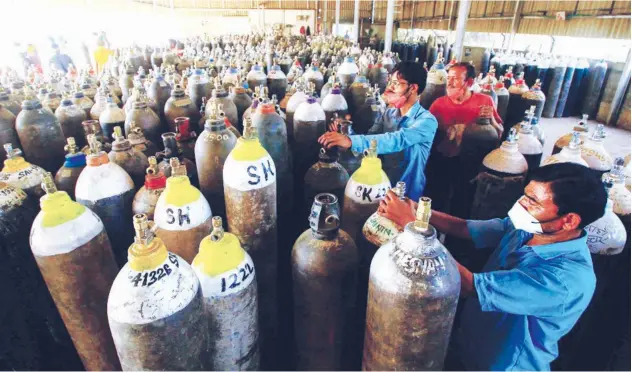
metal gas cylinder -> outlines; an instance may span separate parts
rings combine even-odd
[[[108,156],[101,148],[100,144],[91,134],[89,139],[90,147],[90,153],[87,158],[87,166],[81,173],[77,181],[75,195],[78,202],[96,213],[102,220],[111,243],[119,266],[123,266],[127,260],[126,248],[133,239],[133,231],[130,227],[132,202],[135,192],[133,181],[123,168],[109,160]]]
[[[6,159],[4,162],[4,166],[0,172],[0,182],[3,182],[11,186],[22,190],[31,197],[38,198],[45,194],[41,187],[42,180],[45,170],[39,166],[29,163],[23,159],[21,150],[17,148],[13,148],[12,144],[4,144],[3,146],[6,153]]]
[[[601,178],[610,185],[609,197],[613,202],[613,209],[614,213],[621,218],[627,228],[630,226],[629,221],[631,211],[632,203],[631,201],[632,195],[625,185],[624,159],[621,157],[616,157],[613,163],[612,169]]]
[[[488,118],[479,117],[474,124],[467,125],[463,133],[460,151],[460,156],[466,169],[470,172],[472,177],[466,178],[468,181],[475,177],[485,156],[498,147],[499,141],[498,133]]]
[[[588,234],[587,241],[587,246],[592,254],[607,255],[616,255],[620,253],[624,250],[627,237],[626,229],[622,222],[614,212],[614,204],[613,200],[609,198],[603,216],[594,222],[584,228]]]
[[[239,70],[232,64],[224,73],[221,82],[222,87],[227,91],[231,89],[232,87],[239,86],[241,81],[241,76]]]
[[[588,135],[589,128],[587,124],[588,120],[588,114],[583,114],[581,120],[574,126],[572,131],[560,137],[555,143],[553,149],[552,154],[556,154],[560,152],[563,148],[567,146],[572,138],[572,132],[580,132],[580,145],[583,145]]]
[[[187,117],[179,117],[175,119],[176,129],[176,139],[178,146],[178,148],[182,150],[183,156],[195,163],[195,155],[194,151],[197,134],[193,131],[190,130],[190,119]]]
[[[127,138],[130,143],[132,147],[135,151],[142,152],[146,157],[154,156],[159,150],[157,146],[151,141],[145,138],[143,131],[140,127],[137,126],[135,122],[131,122],[130,125],[131,129],[129,134]]]
[[[129,248],[129,261],[121,270],[114,281],[108,300],[107,307],[108,320],[116,348],[123,370],[200,370],[207,369],[205,363],[207,344],[207,325],[204,315],[202,293],[199,281],[189,264],[178,256],[168,251],[161,239],[155,236],[145,215],[139,214],[134,216],[135,240]]]
[[[95,97],[95,102],[90,111],[89,117],[94,120],[98,120],[101,114],[107,106],[107,95],[104,91],[104,88],[100,88],[99,91]],[[113,101],[115,96],[116,95],[112,95]]]
[[[175,132],[176,128],[175,119],[179,117],[189,117],[192,124],[192,129],[199,132],[198,123],[200,119],[200,114],[198,108],[195,104],[192,99],[185,95],[185,92],[180,85],[176,85],[172,91],[170,97],[165,104],[164,109],[164,115],[170,131]]]
[[[599,176],[599,177],[610,170],[612,165],[613,159],[604,146],[603,142],[606,137],[605,129],[603,124],[598,124],[590,137],[587,138],[581,147],[581,155],[588,165],[588,167],[595,171]]]
[[[517,82],[514,79],[513,70],[513,66],[508,66],[504,75],[504,79],[503,81],[506,88],[508,89]]]
[[[10,96],[5,92],[0,92],[0,104],[8,110],[14,115],[17,116],[21,110],[21,106],[20,102],[10,99]]]
[[[383,67],[381,63],[378,63],[373,65],[369,65],[369,71],[367,76],[369,80],[371,85],[373,86],[377,85],[379,88],[380,94],[384,93],[385,90],[388,83],[388,71]]]
[[[118,107],[110,95],[107,99],[107,105],[105,109],[99,117],[99,121],[103,135],[103,140],[108,143],[112,142],[115,127],[124,128],[127,119],[124,110]]]
[[[200,107],[202,103],[202,97],[210,98],[213,85],[209,79],[205,71],[200,69],[195,69],[191,75],[188,80],[188,90],[189,96],[194,103],[196,107]]]
[[[149,108],[146,101],[141,99],[141,100],[133,102],[131,111],[126,114],[125,121],[125,134],[128,135],[131,130],[131,123],[132,121],[143,130],[145,137],[157,145],[161,142],[161,135],[165,129],[158,116],[153,110]]]
[[[319,137],[327,131],[326,123],[326,115],[323,109],[317,102],[315,97],[309,97],[307,100],[299,105],[294,114],[293,121],[293,129],[294,141],[292,151],[293,155],[295,183],[299,185],[309,167],[317,161],[320,147],[317,141]]]
[[[533,126],[527,121],[523,121],[520,127],[517,140],[519,152],[523,155],[527,162],[529,172],[539,167],[542,159],[543,151],[542,143],[538,140],[533,132]]]
[[[583,99],[581,113],[588,113],[590,118],[596,118],[599,108],[600,99],[602,95],[601,93],[604,87],[606,80],[606,76],[608,68],[607,62],[603,59],[594,65],[590,70],[587,83],[585,96]]]
[[[201,241],[198,255],[193,259],[192,267],[199,280],[204,299],[204,313],[208,320],[210,370],[259,370],[259,339],[257,281],[254,263],[249,254],[242,248],[238,238],[233,234],[224,231],[221,217],[213,217],[213,231]]]
[[[522,121],[525,108],[522,98],[522,95],[528,92],[529,90],[523,79],[518,79],[515,84],[511,85],[508,89],[509,96],[506,117],[503,122],[504,130],[504,136],[506,137],[511,127],[518,124]]]
[[[145,180],[145,170],[149,165],[147,157],[143,152],[134,150],[129,140],[128,141],[122,133],[121,128],[117,126],[114,129],[112,148],[108,155],[110,161],[122,167],[132,179],[136,190],[140,189],[143,185]]]
[[[155,209],[154,218],[157,227],[156,234],[165,244],[170,251],[178,255],[188,262],[191,262],[197,253],[201,241],[211,229],[211,209],[208,202],[199,190],[192,185],[186,174],[186,167],[175,157],[170,159],[171,175],[167,180],[166,188],[159,198]]]
[[[359,258],[357,248],[352,238],[340,228],[340,210],[337,197],[332,194],[322,193],[315,196],[309,219],[310,228],[301,234],[294,244],[292,251],[292,271],[294,299],[294,324],[297,355],[297,370],[340,370],[347,369],[345,363],[348,359],[349,328],[353,321],[353,311]]]
[[[227,91],[221,87],[218,89],[213,89],[211,97],[209,100],[209,103],[214,100],[216,100],[217,104],[222,105],[221,109],[232,126],[239,124],[237,108],[235,104],[229,96]],[[206,109],[206,116],[210,115],[209,114],[210,106],[211,105],[207,104]]]
[[[19,138],[16,129],[16,117],[11,111],[4,107],[3,103],[0,100],[0,144],[11,144],[15,148],[19,148],[20,146]],[[6,154],[0,150],[0,162],[4,162],[6,158]]]
[[[47,172],[42,185],[47,194],[40,199],[41,211],[34,220],[30,236],[31,249],[44,279],[86,370],[118,370],[120,366],[110,331],[107,325],[106,303],[108,294],[118,270],[109,240],[102,222],[94,212],[79,203],[73,202],[65,191],[57,191],[51,174]]]
[[[135,70],[132,65],[128,64],[125,69],[125,73],[120,75],[119,80],[119,85],[122,91],[122,95],[121,100],[124,105],[130,96],[131,95],[131,91],[134,87],[134,80]]]
[[[535,120],[539,121],[542,115],[542,113],[546,99],[545,94],[541,91],[540,87],[540,83],[539,78],[530,90],[522,95],[522,107],[525,108],[532,106],[536,106],[534,116]]]
[[[154,76],[151,82],[147,88],[147,94],[148,98],[156,102],[158,112],[157,113],[160,118],[164,118],[165,105],[167,101],[171,95],[171,87],[167,81],[166,82],[162,73],[158,72]]]
[[[393,58],[392,54],[387,52],[386,51],[381,59],[381,62],[384,67],[387,71],[390,74],[396,63]],[[442,57],[440,56],[439,55],[438,59]]]
[[[335,148],[328,150],[321,148],[318,162],[311,166],[306,173],[304,179],[304,201],[303,210],[307,213],[314,202],[314,198],[319,194],[326,193],[332,194],[336,196],[337,200],[342,200],[344,196],[344,191],[349,179],[349,174],[342,165],[337,162],[338,158],[338,150]]]
[[[481,93],[487,95],[491,97],[495,108],[498,108],[498,98],[496,92],[492,89],[492,85],[488,83],[484,84],[483,84],[482,88]]]
[[[166,186],[166,177],[159,171],[156,158],[153,156],[149,156],[148,161],[149,165],[146,171],[145,181],[144,185],[136,194],[133,201],[132,208],[133,214],[145,214],[149,220],[154,220],[154,212],[159,198]]]
[[[22,105],[22,110],[18,115],[16,119],[16,128],[25,157],[28,161],[40,166],[46,170],[52,172],[56,172],[63,163],[65,139],[59,120],[49,111],[42,108],[41,103],[36,99],[27,98]]]
[[[372,259],[369,284],[366,330],[364,343],[363,370],[442,370],[454,319],[460,290],[460,277],[455,260],[437,238],[436,230],[429,224],[431,209],[431,202],[429,198],[422,198],[418,206],[416,221],[406,225],[403,232],[380,248]]]
[[[379,248],[400,233],[403,229],[403,227],[388,219],[379,215],[377,211],[369,217],[362,228],[362,232],[366,240]],[[400,200],[406,200],[405,196],[406,186],[404,182],[400,181],[391,189]],[[371,255],[371,259],[374,253],[374,251]]]
[[[267,77],[264,71],[262,66],[258,63],[252,66],[252,69],[248,73],[246,77],[250,89],[254,90],[262,85],[267,87]]]
[[[259,315],[261,338],[261,369],[274,368],[276,359],[277,329],[278,325],[277,316],[277,204],[276,169],[271,157],[259,142],[256,127],[246,120],[243,137],[239,138],[235,147],[230,153],[224,165],[223,174],[226,211],[229,230],[238,237],[244,248],[251,256],[259,274],[257,279],[258,285]]]
[[[378,86],[374,88],[370,88],[366,94],[364,103],[356,111],[353,115],[353,119],[355,123],[354,128],[354,132],[360,134],[367,134],[376,131],[380,133],[378,125],[379,125],[384,114],[385,110],[380,103]]]
[[[360,108],[364,105],[367,95],[371,89],[367,78],[361,75],[357,75],[354,81],[349,88],[349,98],[347,101],[349,108],[349,112],[354,116]]]
[[[157,116],[159,112],[158,108],[158,104],[153,100],[148,97],[145,87],[140,85],[138,82],[136,87],[132,90],[132,93],[123,107],[123,109],[128,116],[134,107],[134,103],[142,101],[146,103],[149,109],[151,109]]]
[[[97,89],[96,85],[91,85],[88,81],[84,81],[81,85],[80,87],[83,94],[92,101],[94,101],[94,99],[97,93]]]
[[[197,172],[201,191],[210,204],[216,215],[225,216],[224,186],[223,183],[223,170],[226,159],[231,151],[235,146],[237,139],[235,135],[229,130],[228,130],[224,121],[224,115],[217,104],[214,104],[206,123],[204,130],[197,140],[195,146]]]
[[[442,56],[439,54],[437,59],[428,72],[426,86],[418,99],[420,103],[425,109],[429,109],[433,102],[440,97],[445,96],[447,87],[447,72],[445,69]]]
[[[497,97],[497,110],[499,115],[504,122],[506,119],[509,100],[509,93],[507,89],[504,85],[501,78],[494,86],[494,91]]]
[[[94,135],[96,140],[101,144],[103,151],[108,152],[111,148],[111,144],[106,142],[105,141],[100,124],[98,120],[86,120],[81,123],[84,133],[84,139],[86,144],[81,151],[87,154],[91,153],[90,152],[90,147],[88,141],[88,135]]]
[[[75,91],[73,95],[72,102],[75,105],[80,108],[84,110],[86,117],[90,117],[90,111],[94,104],[94,101],[88,97],[84,95],[83,91]]]
[[[45,107],[48,107],[51,111],[55,113],[57,109],[60,105],[61,103],[61,99],[60,95],[56,92],[54,91],[50,91],[42,101],[42,105]]]
[[[232,100],[237,110],[238,123],[231,123],[234,127],[238,129],[240,132],[243,131],[243,119],[245,111],[252,105],[253,101],[247,93],[246,89],[242,87],[235,87],[232,92],[230,99]]]
[[[379,203],[384,197],[389,189],[391,188],[391,184],[386,174],[382,169],[382,162],[377,156],[377,141],[371,140],[370,149],[366,150],[360,168],[351,175],[350,179],[345,188],[345,195],[343,204],[342,223],[342,229],[346,231],[356,242],[361,236],[361,231],[363,226],[366,221],[375,211]]]
[[[324,84],[324,77],[323,75],[317,66],[309,66],[306,70],[302,77],[308,85],[310,83],[314,85],[314,91],[320,93]]]
[[[64,98],[59,107],[54,114],[58,119],[65,137],[74,137],[79,150],[87,145],[84,134],[84,130],[82,124],[87,118],[85,111],[75,104],[68,98]]]
[[[348,105],[343,95],[339,84],[334,84],[334,86],[328,95],[322,99],[321,105],[322,109],[325,113],[325,122],[327,123],[331,122],[331,121],[334,116],[334,114],[338,114],[339,117],[344,117],[348,113],[349,109]]]
[[[267,85],[270,95],[275,95],[281,99],[285,97],[288,85],[287,77],[279,65],[273,65],[267,76]]]
[[[569,146],[564,147],[560,153],[551,156],[544,160],[542,164],[543,166],[546,165],[558,163],[573,163],[582,165],[588,167],[588,165],[581,155],[581,148],[580,141],[579,132],[574,132],[571,140],[568,145]]]
[[[78,146],[76,144],[74,137],[67,137],[67,145],[63,148],[67,152],[66,159],[63,166],[58,170],[55,176],[55,184],[60,190],[66,192],[74,200],[76,184],[79,177],[86,165],[86,154],[80,151]]]
[[[523,194],[525,177],[529,168],[526,158],[519,152],[518,134],[513,127],[507,138],[498,149],[493,150],[483,159],[481,171],[476,178],[476,189],[470,214],[470,219],[483,220],[504,217],[518,198]]]
[[[321,99],[327,96],[330,92],[336,82],[336,74],[334,71],[328,78],[327,82],[324,84],[320,92],[320,95]]]
[[[286,109],[286,121],[288,133],[288,139],[291,144],[294,140],[294,115],[300,105],[304,102],[306,102],[309,96],[304,92],[304,87],[301,80],[301,82],[297,83],[296,90],[292,89],[288,93],[290,97],[287,102]]]
[[[344,61],[340,66],[337,71],[337,76],[344,89],[351,86],[355,80],[358,73],[359,69],[354,60],[353,57],[347,56]]]
[[[362,159],[359,153],[354,152],[350,149],[342,149],[338,148],[339,156],[338,161],[343,168],[351,175],[360,167]],[[356,134],[353,128],[353,122],[346,119],[338,119],[337,113],[331,121],[337,123],[338,132],[348,136]]]

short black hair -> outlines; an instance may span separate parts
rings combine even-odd
[[[417,94],[421,94],[425,87],[426,83],[427,74],[425,70],[421,64],[416,62],[401,62],[395,65],[391,73],[394,75],[397,73],[405,80],[410,84],[416,84],[418,87]]]
[[[581,218],[580,228],[583,228],[592,223],[603,216],[608,196],[604,187],[596,172],[582,165],[571,163],[557,163],[548,165],[536,169],[528,176],[527,183],[533,181],[538,182],[549,183],[553,194],[553,201],[558,208],[560,216],[569,213],[577,213]]]
[[[471,64],[467,62],[458,62],[451,66],[448,70],[455,68],[465,68],[466,70],[466,78],[469,79],[474,79],[476,78],[476,74],[475,67]]]

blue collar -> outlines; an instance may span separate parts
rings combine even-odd
[[[418,100],[415,103],[406,114],[402,116],[402,118],[406,117],[416,119],[425,111],[420,104]]]
[[[565,254],[579,252],[587,248],[587,232],[583,229],[580,237],[572,240],[549,244],[534,246],[529,246],[525,245],[525,247],[529,247],[535,253],[543,259],[547,260],[552,259]],[[522,231],[521,232],[528,237],[523,241],[528,241],[533,235]]]

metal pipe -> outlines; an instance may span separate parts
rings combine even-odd
[[[415,0],[412,0],[412,4],[411,19],[410,23],[411,23],[410,29],[413,30],[414,30],[414,24],[415,6]]]
[[[460,0],[458,12],[456,27],[456,38],[453,50],[455,51],[454,54],[457,60],[461,60],[462,56],[464,39],[466,28],[466,26],[471,6],[470,0]]]
[[[327,23],[328,13],[328,4],[329,0],[324,0],[324,25],[323,34],[326,35],[329,33],[327,27],[328,27]]]
[[[390,52],[391,50],[393,30],[393,24],[394,14],[395,0],[387,0],[387,11],[385,31],[385,41],[384,52]]]
[[[375,4],[376,0],[373,0],[372,3],[372,7],[371,20],[371,24],[374,24],[375,20]]]
[[[360,37],[359,33],[360,29],[359,27],[360,9],[360,0],[355,0],[354,5],[354,20],[353,39],[357,42],[359,42]]]
[[[335,36],[339,36],[339,31],[340,11],[340,0],[336,0],[335,7]]]
[[[622,73],[620,78],[610,107],[610,111],[606,123],[610,126],[616,126],[621,110],[624,100],[626,92],[630,83],[631,75],[632,49],[629,49],[626,60],[625,67],[623,68]]]

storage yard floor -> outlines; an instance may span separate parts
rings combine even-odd
[[[540,123],[545,135],[546,140],[544,145],[543,160],[551,155],[554,143],[561,136],[572,131],[573,127],[579,122],[579,118],[575,117],[567,118],[541,118]],[[613,127],[606,126],[605,130],[607,135],[604,144],[607,151],[614,157],[624,157],[631,153],[631,143],[632,135],[630,131]],[[590,129],[589,134],[593,131],[598,122],[591,120],[588,123]]]

